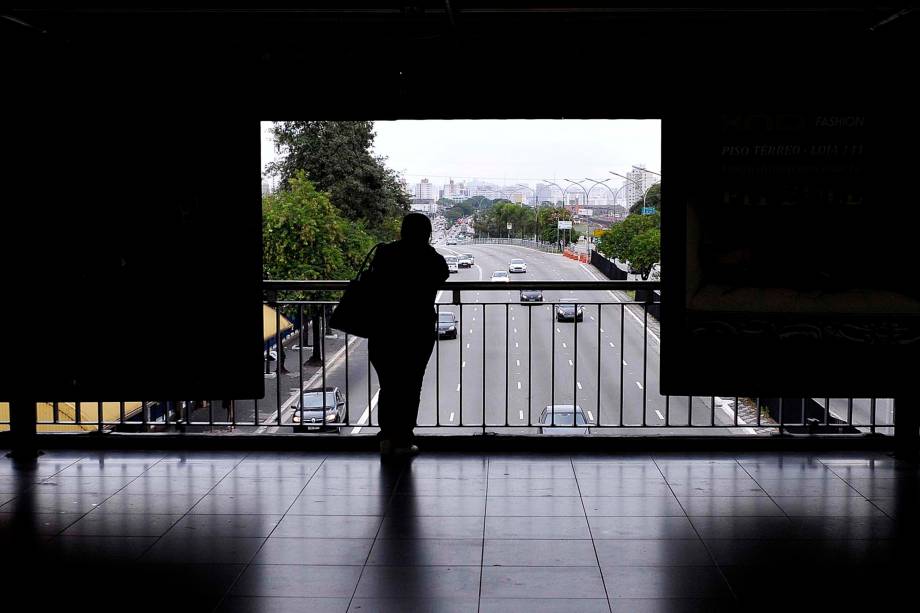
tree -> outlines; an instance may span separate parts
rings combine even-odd
[[[644,206],[655,209],[656,212],[660,212],[660,182],[651,186],[645,196]],[[629,212],[631,214],[642,214],[643,200],[639,199],[630,207]]]
[[[342,216],[325,193],[318,191],[303,170],[298,170],[288,182],[286,188],[262,197],[263,278],[270,279],[314,280],[351,278],[375,241],[365,230],[363,223],[350,221]],[[320,360],[318,339],[320,310],[312,307],[308,312],[312,319],[314,341],[312,363]],[[328,293],[315,293],[308,296],[301,293],[294,299],[331,299]],[[291,311],[288,316],[299,314]]]
[[[290,181],[300,171],[304,171],[317,189],[327,193],[332,204],[347,218],[353,221],[363,221],[369,231],[382,241],[395,238],[389,219],[396,217],[401,218],[409,209],[409,198],[402,188],[395,172],[385,166],[385,158],[372,155],[370,151],[374,140],[373,121],[302,121],[275,123],[273,130],[277,151],[284,154],[282,158],[268,166],[267,173],[279,176],[282,189],[289,189]]]
[[[538,232],[541,240],[545,242],[556,243],[557,237],[561,237],[565,234],[570,235],[571,242],[577,242],[580,235],[580,233],[574,230],[566,230],[558,231],[558,221],[572,220],[572,213],[565,208],[548,206],[548,207],[541,206],[537,212],[537,216]]]
[[[648,228],[636,235],[631,242],[628,250],[629,256],[628,260],[633,268],[638,270],[643,280],[647,280],[652,268],[660,259],[660,230],[657,228]]]
[[[597,249],[608,257],[626,261],[646,279],[650,273],[652,266],[660,260],[660,215],[657,213],[650,215],[633,214],[604,232],[596,241]]]

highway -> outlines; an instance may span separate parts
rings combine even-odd
[[[513,281],[562,280],[571,281],[603,279],[592,267],[560,256],[513,245],[435,245],[441,254],[473,253],[476,264],[451,275],[450,281],[488,280],[493,270],[507,270],[509,259],[522,258],[527,262],[528,273],[511,275],[511,283],[495,283],[496,291],[461,291],[462,305],[451,305],[451,292],[440,292],[436,308],[455,313],[460,324],[458,339],[440,339],[431,357],[424,381],[417,433],[443,434],[481,431],[484,413],[487,427],[501,427],[505,433],[536,433],[541,412],[546,405],[578,403],[591,421],[606,426],[643,426],[663,426],[666,414],[671,425],[687,424],[689,405],[694,425],[709,425],[713,419],[712,398],[671,398],[668,403],[658,392],[659,339],[654,331],[644,334],[642,307],[624,307],[620,302],[628,297],[605,291],[545,291],[543,303],[521,304]],[[365,339],[351,339],[348,351],[329,356],[325,384],[338,386],[347,392],[349,422],[357,426],[342,429],[345,434],[366,434],[376,430],[377,377],[367,363],[367,347]],[[553,303],[564,297],[586,301],[583,322],[556,322]],[[731,412],[716,397],[715,424],[732,424]],[[591,429],[591,435],[643,434],[642,428]],[[728,434],[754,431],[744,428],[705,430],[710,434]],[[296,391],[285,403],[283,421],[288,424]],[[669,433],[701,433],[699,429],[671,427]],[[310,386],[322,385],[319,377]]]

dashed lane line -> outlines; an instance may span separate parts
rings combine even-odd
[[[636,384],[640,390],[644,389],[642,383],[638,381],[636,381]]]
[[[377,407],[380,392],[379,388],[366,408],[359,420],[358,425],[352,429],[352,434],[359,434],[363,425],[367,424],[372,412]]]

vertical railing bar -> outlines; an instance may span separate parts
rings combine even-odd
[[[578,406],[577,397],[577,372],[578,350],[578,311],[579,305],[576,301],[573,325],[573,351],[574,355],[573,366],[573,381],[572,385],[573,393],[573,427],[576,426],[576,419],[577,417],[576,410]]]
[[[486,416],[487,412],[486,407],[486,340],[485,336],[486,332],[486,318],[487,304],[483,302],[482,333],[482,432],[484,436],[486,432]]]
[[[643,376],[642,405],[642,423],[643,427],[647,427],[647,360],[648,338],[648,303],[643,303]]]
[[[506,342],[505,349],[506,349],[505,362],[505,427],[510,426],[509,419],[510,408],[509,401],[509,387],[510,365],[509,367],[510,357],[509,328],[509,303],[505,303],[505,330]]]
[[[756,423],[759,428],[762,424],[761,412],[760,397],[755,397],[755,403]]]
[[[829,397],[824,397],[824,425],[829,427],[829,401],[830,401]]]
[[[779,397],[779,433],[782,434],[784,430],[783,426],[784,422],[784,401],[783,397]]]
[[[801,397],[801,426],[807,426],[806,413],[806,401],[805,397]]]
[[[368,418],[368,427],[372,426],[372,413],[373,413],[371,405],[372,399],[372,378],[370,356],[370,339],[368,339],[367,344],[368,348],[367,371],[367,375],[366,379],[367,383],[367,396]],[[379,414],[378,416],[378,424],[379,422]]]
[[[670,424],[669,420],[670,416],[669,412],[670,396],[666,394],[665,399],[665,427],[668,427]]]
[[[739,397],[735,395],[734,400],[734,425],[737,426],[739,425]]]
[[[125,419],[125,401],[120,401],[119,404],[119,410],[120,420],[119,418],[120,425],[124,425]]]
[[[853,406],[853,398],[851,397],[847,399],[848,403],[847,414],[847,424],[852,426],[853,418],[852,420]]]
[[[688,402],[688,424],[687,422],[688,427],[694,427],[694,425],[692,421],[692,396],[687,396]]]
[[[620,350],[619,369],[620,373],[619,396],[619,426],[624,427],[624,390],[625,384],[623,363],[625,359],[625,347],[624,332],[625,328],[624,324],[625,314],[625,303],[621,303],[620,333]]]
[[[528,303],[528,357],[527,361],[528,365],[528,378],[527,409],[527,423],[528,427],[532,427],[532,340],[532,312],[533,306]]]
[[[345,378],[345,418],[344,423],[350,426],[350,398],[349,365],[349,335],[346,331],[344,334],[344,356]]]
[[[440,322],[440,304],[436,303],[435,306],[436,312],[435,335],[435,344],[436,380],[435,378],[436,386],[435,392],[436,398],[436,426],[439,422],[440,408]],[[418,423],[418,417],[416,417],[416,426]]]
[[[601,362],[602,358],[601,345],[602,341],[601,337],[602,317],[602,310],[603,304],[598,303],[597,308],[597,350],[597,372],[596,379],[597,383],[596,390],[596,412],[597,416],[596,423],[599,428],[601,425]]]
[[[283,347],[281,342],[280,323],[280,306],[276,303],[274,303],[276,322],[275,338],[276,352],[275,378],[276,384],[276,417],[279,428],[281,424],[281,380],[282,374],[280,368],[282,357]]]
[[[97,432],[102,434],[103,422],[103,402],[98,400],[97,405]]]
[[[52,420],[54,424],[59,424],[59,401],[54,401],[52,404],[53,419]]]
[[[458,425],[463,427],[463,374],[464,370],[463,365],[464,345],[463,341],[464,337],[463,316],[463,305],[462,300],[460,300],[459,309],[459,323],[458,338],[461,340],[458,348],[459,355],[458,366],[459,374],[458,378],[459,384],[459,421]]]
[[[149,408],[146,401],[142,399],[141,404],[141,409],[142,423],[144,431],[146,431],[149,423]]]
[[[550,404],[551,410],[551,425],[555,426],[555,347],[556,349],[555,339],[556,324],[558,320],[557,313],[557,307],[551,307],[551,323],[552,327],[551,332],[551,400]]]
[[[326,324],[326,306],[323,302],[320,307],[321,311],[319,320],[320,322],[320,347],[321,373],[322,398],[323,400],[322,424],[325,429],[326,423],[327,380],[327,372],[325,338],[327,333]],[[333,406],[335,406],[335,400],[333,397]]]
[[[870,400],[870,433],[875,434],[876,432],[876,398],[872,397]]]
[[[78,425],[82,424],[82,407],[80,401],[75,401],[75,423]]]
[[[715,426],[715,408],[716,404],[715,400],[715,396],[711,396],[711,419],[710,426]]]
[[[304,336],[303,302],[298,302],[298,309],[299,334],[298,343],[298,359],[299,381],[299,389],[297,403],[295,407],[295,411],[299,411],[299,419],[298,423],[303,427],[303,393],[304,389],[303,372],[303,368],[304,362],[303,358]],[[348,411],[348,392],[346,383],[346,415]],[[346,336],[346,382],[347,380],[347,334]]]

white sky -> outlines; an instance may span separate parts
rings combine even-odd
[[[375,122],[375,154],[387,156],[387,165],[405,177],[410,186],[425,177],[438,186],[452,178],[456,181],[476,178],[497,184],[534,183],[546,179],[551,181],[611,178],[610,186],[622,185],[622,179],[609,174],[610,169],[624,175],[634,164],[643,164],[651,170],[660,172],[661,120],[399,120]],[[269,129],[271,122],[262,122],[262,166],[275,158]]]

